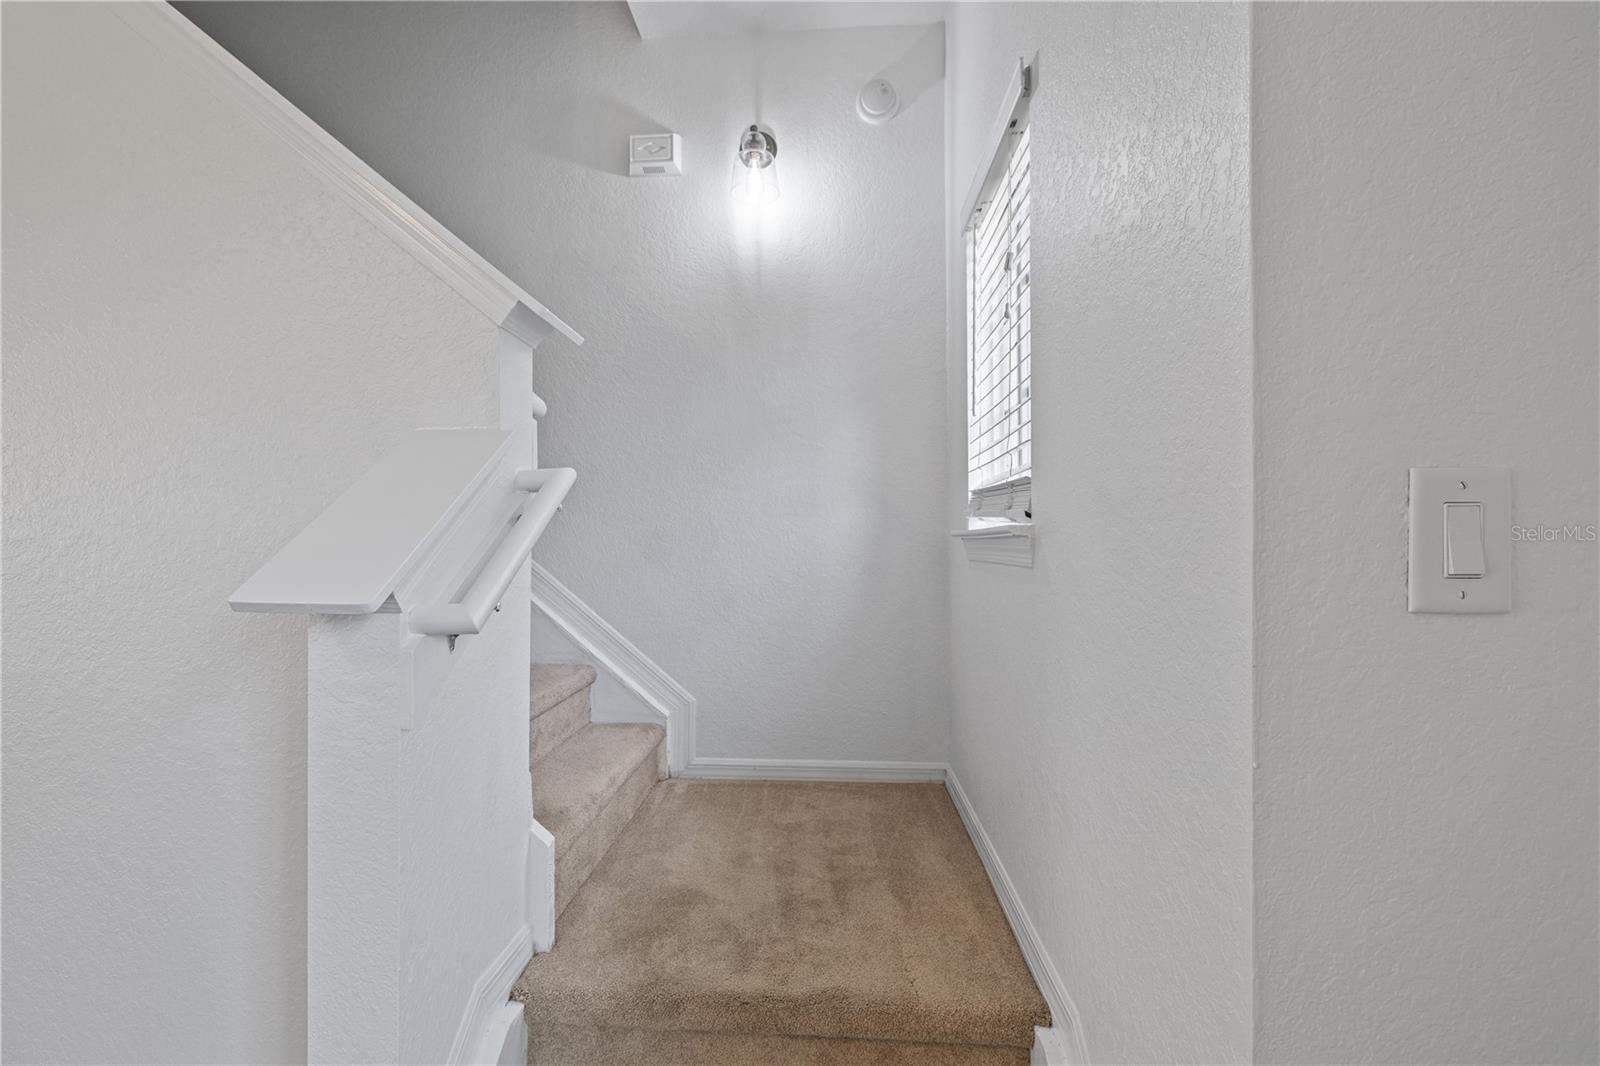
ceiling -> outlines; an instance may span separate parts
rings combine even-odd
[[[690,36],[727,36],[879,26],[926,25],[944,21],[944,3],[921,0],[627,0],[640,37],[646,40]]]

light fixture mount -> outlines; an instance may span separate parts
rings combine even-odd
[[[731,190],[736,201],[756,205],[771,203],[779,198],[779,187],[776,163],[777,143],[772,131],[755,122],[741,132],[732,171]]]
[[[763,168],[771,166],[775,160],[777,147],[774,135],[757,124],[751,124],[741,137],[738,152],[739,160],[748,168]]]

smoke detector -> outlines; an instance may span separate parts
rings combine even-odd
[[[897,91],[887,79],[875,78],[865,84],[860,92],[856,103],[858,115],[863,121],[873,125],[880,125],[892,119],[899,111],[900,101]]]

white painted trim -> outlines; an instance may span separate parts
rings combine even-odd
[[[535,560],[532,564],[531,598],[533,605],[585,653],[595,665],[617,679],[662,719],[667,732],[669,767],[676,776],[688,766],[693,755],[696,702],[691,694]]]
[[[368,614],[376,611],[392,596],[409,608],[408,583],[425,570],[449,531],[475,508],[509,453],[512,435],[498,429],[442,428],[413,430],[342,493],[234,592],[228,601],[233,611],[332,614]]]
[[[523,1003],[510,1001],[496,1014],[501,1023],[494,1028],[504,1027],[505,1036],[497,1058],[484,1060],[499,1066],[527,1066],[528,1059],[529,1032],[526,1022]]]
[[[1008,133],[1012,132],[1014,119],[1018,117],[1033,92],[1031,68],[1019,57],[1001,101],[1000,109],[985,143],[986,152],[979,158],[989,161],[984,170],[977,174],[964,201],[960,221],[963,227],[971,228],[973,214],[987,187],[993,180],[1004,159],[1001,149]]]
[[[883,782],[941,782],[946,780],[947,767],[942,763],[760,759],[745,759],[697,756],[690,761],[680,776],[687,778]]]
[[[978,852],[1030,970],[1051,1011],[1054,1031],[1036,1029],[1035,1056],[1042,1054],[1068,1057],[1033,1058],[1034,1064],[1088,1066],[1089,1059],[1078,1012],[1063,982],[994,847],[964,791],[954,770],[949,768],[945,779],[946,787]]]
[[[549,406],[533,391],[533,346],[503,327],[496,333],[493,350],[497,366],[499,387],[500,429],[532,436],[537,421],[547,416]],[[538,466],[530,444],[524,465],[531,468]]]
[[[556,922],[554,868],[555,841],[552,834],[536,820],[531,820],[527,862],[527,915],[534,954],[549,952],[554,947]]]
[[[508,1033],[504,1009],[514,984],[534,952],[530,928],[524,924],[476,980],[453,1041],[448,1061],[452,1064],[498,1062]]]
[[[1031,523],[1015,523],[1000,525],[977,526],[964,530],[951,531],[951,536],[961,541],[970,562],[985,562],[1031,568],[1034,560],[1034,538]]]
[[[288,144],[335,191],[402,248],[438,276],[491,321],[534,346],[554,331],[581,346],[582,336],[470,248],[167,3],[146,1],[113,5],[118,14],[141,35],[187,61],[215,90],[227,93],[244,104],[253,115]]]
[[[1076,1057],[1074,1048],[1066,1027],[1035,1027],[1035,1041],[1030,1054],[1030,1066],[1088,1066],[1087,1061]]]

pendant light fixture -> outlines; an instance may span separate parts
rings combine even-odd
[[[776,164],[777,145],[772,132],[752,123],[740,136],[732,178],[732,193],[735,200],[758,205],[773,202],[779,198],[779,188]]]

